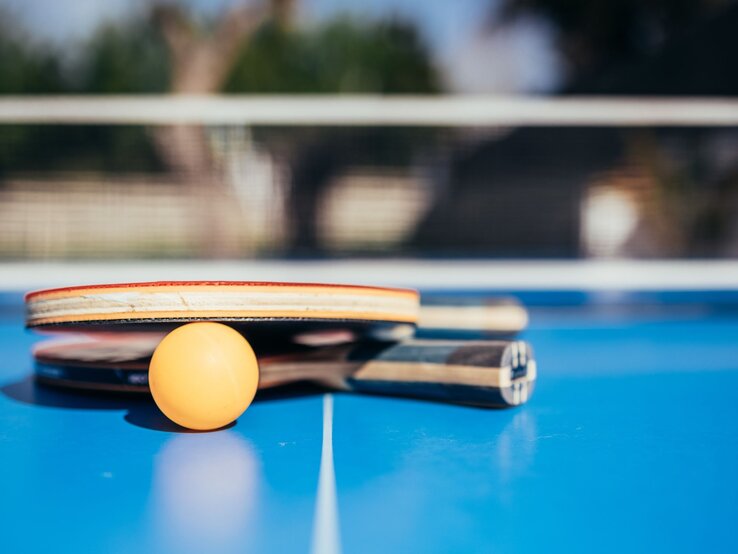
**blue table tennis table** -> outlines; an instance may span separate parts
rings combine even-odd
[[[738,551],[738,476],[738,291],[592,293],[580,291],[492,291],[517,294],[530,307],[531,323],[523,337],[532,342],[540,365],[537,390],[527,406],[499,411],[402,399],[309,391],[273,395],[257,400],[232,428],[212,433],[181,433],[166,422],[149,400],[67,393],[38,386],[32,381],[29,348],[39,337],[23,329],[22,296],[13,292],[0,297],[0,552],[384,552],[654,552]]]

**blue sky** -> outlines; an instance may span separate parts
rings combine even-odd
[[[554,86],[561,73],[561,64],[553,50],[553,37],[549,29],[539,21],[526,21],[492,37],[482,32],[484,22],[489,21],[499,0],[297,0],[301,22],[309,24],[341,14],[348,14],[358,18],[378,18],[396,16],[413,22],[418,26],[440,65],[448,75],[450,87],[469,92],[506,92],[546,90]],[[0,0],[0,5],[18,18],[37,40],[48,41],[68,46],[84,39],[101,23],[123,19],[137,14],[147,6],[147,0]],[[215,13],[240,0],[180,0],[184,4],[204,13]]]
[[[344,12],[359,17],[384,17],[395,15],[416,22],[432,45],[441,48],[458,40],[485,15],[496,0],[373,0],[369,1],[353,0],[298,0],[300,16],[307,21],[318,21]],[[37,37],[55,41],[64,41],[83,37],[90,33],[100,22],[130,17],[146,6],[146,0],[0,0],[0,4],[16,15]],[[188,5],[204,13],[216,13],[239,0],[181,0],[182,4]]]

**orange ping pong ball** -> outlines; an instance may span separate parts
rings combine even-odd
[[[152,356],[149,369],[149,385],[156,404],[167,417],[181,426],[196,430],[210,430],[222,427],[236,420],[250,405],[256,393],[259,375],[257,359],[248,341],[235,330],[223,324],[212,322],[196,322],[174,329],[160,342]]]

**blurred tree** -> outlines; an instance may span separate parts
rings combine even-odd
[[[283,93],[432,93],[440,91],[440,80],[426,48],[414,27],[406,23],[395,21],[358,24],[347,19],[339,19],[313,30],[301,31],[287,28],[272,21],[262,26],[249,42],[244,45],[223,87],[226,92]]]
[[[582,191],[605,172],[625,168],[639,168],[631,180],[619,179],[610,186],[647,188],[648,201],[642,202],[643,220],[655,228],[665,222],[650,255],[711,256],[738,248],[728,243],[738,212],[738,164],[735,157],[720,158],[715,144],[737,144],[734,130],[690,128],[643,129],[587,128],[519,128],[495,140],[487,140],[460,154],[451,165],[447,197],[441,197],[420,226],[414,241],[426,250],[457,251],[461,242],[474,253],[525,255],[578,255]],[[733,0],[505,0],[491,3],[496,17],[490,33],[520,17],[534,15],[549,21],[557,33],[561,52],[567,61],[569,72],[562,93],[624,95],[738,95],[738,79],[732,55],[738,48],[738,4]],[[481,230],[491,217],[501,222],[507,214],[496,214],[500,199],[528,195],[526,214],[531,224],[515,227],[526,219],[494,226],[510,232],[485,235]],[[575,152],[577,163],[561,164]],[[443,234],[453,224],[455,234]],[[533,188],[544,182],[540,190]]]
[[[78,74],[75,85],[76,90],[83,93],[100,94],[160,93],[169,90],[171,80],[170,53],[166,42],[158,27],[148,18],[138,18],[120,25],[106,24],[96,32],[85,46],[81,67],[76,70]]]
[[[283,93],[435,93],[440,91],[440,79],[416,30],[408,24],[394,21],[358,24],[342,18],[314,29],[302,31],[292,28],[283,21],[275,20],[263,25],[244,46],[224,86],[225,92]],[[407,165],[417,150],[433,138],[431,131],[420,132],[401,129],[332,129],[328,132],[293,129],[270,130],[266,134],[273,143],[278,142],[281,150],[286,150],[291,163],[290,182],[287,210],[289,215],[289,251],[293,254],[314,255],[322,251],[317,229],[320,200],[333,179],[348,167],[358,165]]]
[[[173,90],[177,92],[208,92],[219,90],[231,93],[426,93],[439,91],[440,80],[430,60],[429,54],[414,28],[408,24],[377,22],[360,26],[344,19],[308,30],[297,29],[293,22],[293,1],[273,0],[268,13],[248,5],[235,8],[231,14],[207,28],[197,27],[179,10],[170,6],[157,8],[155,15],[168,41],[174,68]],[[331,178],[349,163],[397,163],[398,158],[406,161],[412,154],[405,134],[365,131],[348,138],[345,133],[333,131],[330,136],[282,129],[259,135],[279,144],[293,166],[287,209],[290,215],[290,251],[316,253],[319,249],[316,227],[319,200]],[[201,130],[194,127],[180,127],[159,138],[160,150],[167,153],[172,165],[186,170],[195,191],[203,192],[202,181],[208,172],[197,169],[210,167],[206,148],[192,149]],[[207,248],[217,255],[218,238],[215,232]],[[347,140],[364,143],[361,149],[346,148]],[[212,227],[217,228],[217,214],[212,212]],[[364,159],[354,159],[360,150]]]
[[[54,93],[63,90],[63,83],[59,64],[57,60],[40,46],[32,44],[15,23],[12,17],[7,13],[0,11],[0,94],[16,94]],[[0,176],[12,164],[27,156],[29,152],[28,146],[33,140],[33,133],[28,127],[18,126],[2,126],[0,130]]]
[[[269,6],[265,4],[254,5],[250,3],[238,4],[225,11],[214,21],[200,22],[182,8],[176,5],[162,2],[154,5],[151,13],[152,19],[162,34],[168,46],[172,77],[169,91],[179,93],[211,93],[219,91],[227,74],[232,66],[242,44],[264,20],[269,13]]]
[[[0,21],[0,94],[30,94],[158,92],[168,88],[167,51],[155,29],[138,20],[119,26],[105,26],[95,33],[79,57],[69,57],[47,44],[32,41],[12,17],[4,14]],[[87,171],[144,171],[159,170],[163,167],[152,144],[142,129],[130,127],[2,125],[0,131],[0,173],[54,169],[65,171],[83,168]]]
[[[568,88],[589,87],[593,81],[610,78],[611,74],[630,64],[642,61],[655,54],[668,42],[683,33],[694,28],[696,24],[712,15],[719,13],[721,8],[734,3],[734,0],[503,0],[501,7],[497,2],[493,2],[493,10],[501,16],[497,25],[505,25],[518,16],[532,14],[541,16],[553,24],[558,34],[560,51],[568,62]]]
[[[214,18],[197,17],[181,5],[163,0],[154,2],[146,16],[125,23],[101,27],[84,46],[74,64],[66,64],[62,74],[60,57],[48,49],[31,50],[25,46],[26,39],[0,28],[0,93],[16,92],[113,94],[170,92],[180,94],[239,93],[431,93],[440,91],[440,79],[416,30],[408,23],[335,21],[306,30],[294,25],[294,0],[265,0],[261,3],[237,2]],[[211,233],[204,239],[203,250],[216,257],[220,252],[221,223],[210,201],[225,184],[214,175],[212,155],[203,127],[192,125],[154,127],[153,132],[139,127],[66,127],[60,137],[58,129],[38,128],[24,141],[8,138],[17,148],[7,163],[0,159],[0,172],[37,167],[84,168],[117,171],[124,167],[134,171],[167,169],[203,201],[199,203]],[[298,164],[308,153],[318,155],[336,147],[319,136],[290,132],[273,134]],[[370,146],[361,150],[392,163],[410,156],[404,136],[371,133],[360,139]],[[313,179],[315,172],[306,171],[307,181],[293,182],[292,188],[303,192],[294,195],[302,204],[313,206],[327,180]],[[334,152],[320,170],[327,176],[332,175],[348,162]],[[299,227],[307,228],[308,243],[313,244],[315,212],[308,208]],[[42,150],[44,161],[34,166],[34,154]],[[9,128],[0,130],[0,141],[4,140]],[[10,31],[16,27],[5,18],[4,24]]]
[[[52,93],[62,92],[64,88],[60,61],[50,51],[38,44],[34,44],[22,31],[9,14],[0,12],[0,94],[19,94]]]

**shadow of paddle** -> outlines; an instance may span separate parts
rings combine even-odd
[[[79,410],[126,410],[137,405],[153,404],[152,398],[146,396],[136,397],[119,393],[56,388],[47,386],[37,383],[32,375],[29,375],[19,381],[0,387],[0,393],[17,402],[32,405],[64,409]]]
[[[29,405],[71,410],[107,411],[112,410],[125,411],[124,419],[127,423],[143,429],[172,433],[199,433],[182,427],[168,419],[158,408],[150,395],[134,393],[72,389],[49,386],[37,382],[31,374],[20,380],[0,387],[1,394],[14,401]],[[324,388],[307,383],[296,384],[259,391],[253,403],[281,401],[326,393]],[[233,428],[238,422],[234,422],[218,430]]]
[[[0,387],[0,393],[14,401],[30,405],[71,410],[78,410],[105,411],[112,410],[125,411],[124,420],[128,423],[145,429],[175,433],[182,433],[193,432],[172,422],[162,414],[150,396],[142,394],[135,395],[105,391],[89,391],[52,387],[37,383],[31,374],[19,381]]]
[[[174,433],[183,433],[194,432],[178,425],[171,421],[162,414],[149,395],[139,394],[135,395],[105,391],[88,391],[47,386],[36,382],[33,376],[29,375],[19,381],[0,387],[0,393],[17,402],[31,405],[72,410],[112,410],[125,411],[124,419],[127,423],[146,429]]]

